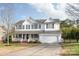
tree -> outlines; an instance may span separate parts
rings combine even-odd
[[[10,44],[9,39],[9,34],[11,31],[13,27],[14,19],[14,4],[10,4],[6,3],[7,4],[3,4],[3,9],[0,10],[0,15],[2,24],[4,27],[6,32],[7,38],[7,45],[9,45]]]
[[[61,29],[65,27],[73,27],[73,21],[69,19],[68,19],[61,21],[60,25]]]
[[[79,3],[70,3],[72,4],[68,3],[66,4],[65,13],[74,20],[74,25],[77,25],[77,21],[75,20],[79,20]]]
[[[76,19],[79,19],[79,4],[77,3],[71,3],[73,4],[67,3],[66,6],[65,11],[67,15],[72,17]]]

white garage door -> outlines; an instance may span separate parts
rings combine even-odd
[[[58,36],[54,35],[40,35],[39,40],[43,43],[53,43],[58,42]]]

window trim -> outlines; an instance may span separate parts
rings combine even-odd
[[[38,29],[38,24],[33,24],[31,25],[32,29]]]
[[[26,25],[26,29],[30,29],[30,25]]]
[[[24,24],[22,29],[25,29],[25,25]]]
[[[46,25],[46,29],[53,29],[54,27],[54,23],[47,23]]]

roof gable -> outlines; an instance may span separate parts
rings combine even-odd
[[[45,23],[49,22],[53,22],[52,21],[54,22],[55,21],[51,19],[53,18],[50,18],[46,20]]]
[[[15,23],[17,24],[14,25],[21,24],[26,20],[21,20]]]
[[[43,23],[47,20],[45,19],[40,19],[38,20],[34,20],[38,23]]]
[[[51,17],[48,19],[43,23],[55,22],[59,22],[59,19],[52,19]]]

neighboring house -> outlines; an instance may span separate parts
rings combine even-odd
[[[75,23],[79,28],[79,20],[78,18],[75,22]]]
[[[76,21],[77,22],[75,23],[79,25],[79,19],[77,19]]]
[[[18,21],[15,25],[15,34],[13,36],[13,41],[25,41],[30,42],[28,41],[33,41],[37,40],[43,43],[50,43],[61,42],[62,41],[61,38],[60,27],[60,23],[59,19],[51,19],[53,18],[45,19],[36,19],[36,20],[31,18],[30,16],[28,19]]]
[[[75,21],[68,19],[64,20],[66,22],[64,23],[71,24],[72,24],[73,26],[74,22]]]
[[[75,27],[79,27],[79,19],[77,19],[72,22],[74,22],[73,26]]]
[[[6,33],[4,29],[3,30],[3,26],[0,26],[0,42],[2,42],[5,38],[5,33]]]

